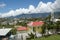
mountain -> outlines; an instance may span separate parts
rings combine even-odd
[[[15,16],[14,18],[36,18],[40,17],[44,18],[50,15],[50,13],[32,13],[30,14],[23,14]]]
[[[16,16],[12,16],[8,18],[38,18],[39,17],[44,18],[50,15],[52,13],[30,13],[32,14],[28,13],[30,14],[21,14]],[[55,18],[59,18],[60,16],[60,12],[54,12],[55,17],[54,15]]]
[[[55,12],[54,14],[56,15],[53,17],[57,18],[60,18],[60,12]]]

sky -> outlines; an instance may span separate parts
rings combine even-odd
[[[0,0],[0,17],[7,17],[19,15],[24,13],[24,14],[37,13],[38,13],[51,12],[53,8],[53,10],[58,10],[59,9],[60,11],[59,7],[60,9],[60,0]]]

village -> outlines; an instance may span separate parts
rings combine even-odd
[[[2,20],[0,25],[0,40],[31,40],[31,39],[40,38],[45,36],[54,35],[54,34],[60,34],[60,19],[55,19],[53,20],[53,16],[51,16],[49,15],[48,17],[42,19],[42,18],[35,18],[33,19],[32,17],[31,19],[22,19],[20,20],[20,19],[14,18],[14,20],[11,20],[11,21],[5,21],[3,20],[3,21]],[[6,20],[6,19],[5,20]]]
[[[0,0],[0,40],[60,40],[60,0]]]

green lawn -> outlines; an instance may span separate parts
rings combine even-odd
[[[51,35],[51,36],[39,38],[31,39],[32,40],[60,40],[60,35]]]

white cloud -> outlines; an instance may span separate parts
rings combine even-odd
[[[29,12],[32,13],[36,13],[36,8],[32,5],[30,5],[29,8]]]
[[[51,6],[51,2],[46,3],[40,2],[37,7],[36,10],[37,12],[42,13],[46,12],[50,12],[51,10],[49,6],[50,4]]]
[[[7,4],[1,3],[0,4],[0,8],[7,6],[5,5]]]
[[[45,3],[41,2],[39,2],[38,6],[36,8],[32,5],[31,5],[27,8],[21,8],[14,10],[10,10],[9,12],[5,13],[0,13],[1,17],[7,17],[19,15],[25,13],[23,14],[35,13],[42,13],[47,12],[51,12],[53,10],[51,8],[55,9],[55,10],[59,8],[60,8],[60,0],[56,0],[54,3],[50,2]]]

